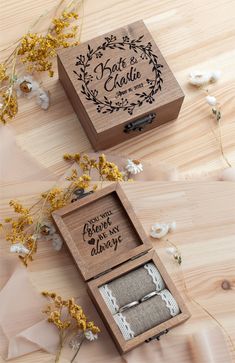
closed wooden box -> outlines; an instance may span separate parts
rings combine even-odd
[[[160,336],[163,333],[189,318],[190,315],[186,306],[176,287],[155,251],[152,250],[152,245],[136,216],[131,205],[119,184],[113,183],[112,185],[54,212],[52,216],[59,232],[66,243],[83,278],[87,283],[88,291],[92,299],[115,343],[120,352],[124,353],[134,348],[140,344]],[[127,341],[125,340],[114,319],[100,292],[99,287],[149,262],[153,263],[156,266],[162,277],[166,286],[176,301],[180,309],[180,313],[168,320],[158,325]]]
[[[88,137],[95,150],[108,148],[148,131],[162,124],[177,118],[184,98],[183,92],[143,21],[139,21],[95,38],[76,47],[60,50],[58,54],[58,66],[59,78]]]

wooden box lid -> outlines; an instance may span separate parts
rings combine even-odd
[[[84,279],[88,280],[110,269],[151,249],[152,245],[136,216],[124,192],[119,184],[114,183],[112,185],[94,193],[57,211],[52,214],[53,219],[62,237],[67,244],[72,255]]]
[[[108,138],[114,134],[118,127],[125,131],[124,125],[147,115],[152,115],[153,111],[159,110],[153,127],[177,117],[184,97],[182,90],[166,62],[149,31],[142,20],[134,23],[95,38],[76,47],[59,50],[58,58],[59,77],[89,137],[94,144],[100,140],[105,144]],[[116,134],[116,139],[129,139],[123,131],[121,136]],[[114,133],[107,133],[112,129]]]

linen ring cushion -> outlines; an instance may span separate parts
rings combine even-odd
[[[170,292],[165,287],[164,282],[156,266],[152,263],[148,263],[143,266],[124,275],[114,280],[107,284],[100,286],[99,290],[106,304],[113,315],[114,319],[120,330],[125,340],[129,340],[178,314],[179,314],[180,310],[175,300]],[[144,297],[148,298],[145,301]]]
[[[105,302],[112,314],[118,313],[120,308],[135,301],[138,301],[146,295],[154,291],[160,291],[164,289],[165,285],[163,280],[159,272],[156,267],[153,263],[148,263],[138,268],[106,284],[99,287],[99,290]]]

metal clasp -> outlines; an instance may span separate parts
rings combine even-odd
[[[141,118],[136,120],[136,121],[131,122],[124,126],[124,130],[122,130],[126,133],[128,133],[132,131],[142,131],[145,126],[152,123],[156,115],[155,113],[150,113],[150,114],[145,116]]]
[[[145,341],[147,343],[148,343],[153,340],[158,340],[159,341],[161,336],[166,334],[170,331],[167,329],[166,330],[150,338]]]

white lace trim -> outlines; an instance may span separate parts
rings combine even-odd
[[[166,289],[163,290],[158,293],[158,294],[166,304],[166,306],[169,310],[172,317],[177,315],[181,312],[180,311],[179,307],[176,301],[170,292]]]
[[[121,313],[119,313],[114,315],[114,319],[120,330],[125,340],[129,340],[135,337],[134,333],[131,329],[129,324],[126,320],[125,316]]]
[[[164,281],[163,280],[158,270],[154,264],[152,263],[148,263],[144,265],[144,267],[147,271],[150,276],[151,276],[152,280],[156,287],[156,291],[160,291],[164,289],[165,287]]]
[[[99,290],[105,302],[112,314],[114,314],[118,312],[119,311],[119,307],[117,303],[116,298],[112,295],[112,291],[109,288],[107,284],[100,286],[99,289]]]

